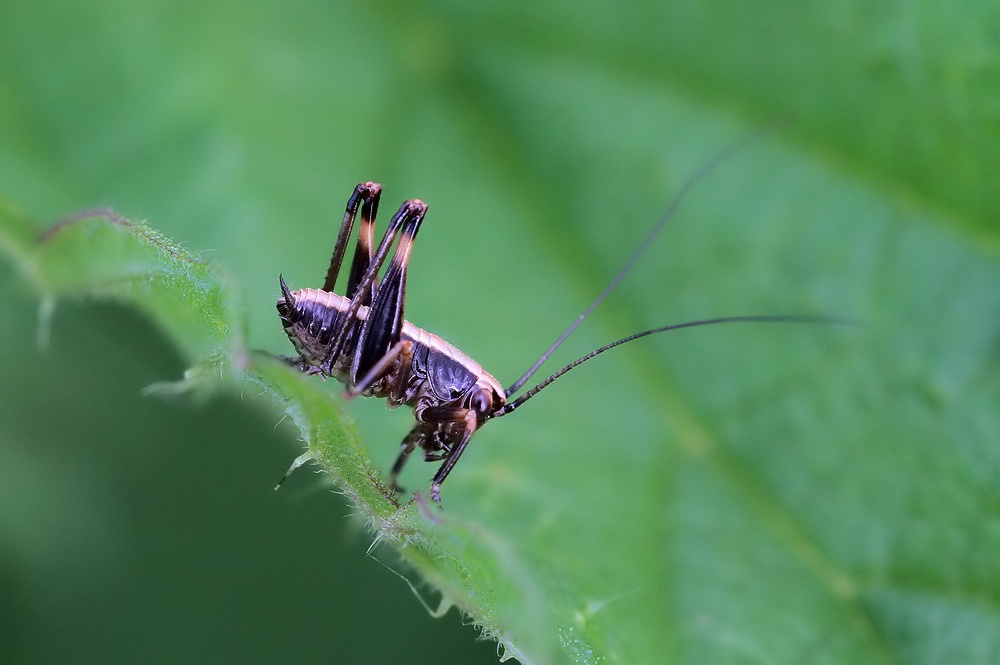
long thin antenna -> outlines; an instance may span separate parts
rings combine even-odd
[[[791,315],[757,315],[755,316],[734,316],[692,321],[660,327],[633,334],[600,347],[575,360],[557,371],[516,399],[490,415],[489,418],[496,418],[508,414],[566,373],[583,363],[607,351],[624,344],[653,334],[686,328],[727,323],[790,323],[856,325],[854,321],[834,317]]]
[[[775,128],[780,121],[774,121],[765,125],[718,153],[687,178],[660,218],[630,257],[624,266],[601,293],[597,297],[522,376],[505,391],[506,396],[511,396],[525,384],[549,358],[556,349],[567,339],[584,320],[618,285],[631,270],[675,213],[680,204],[694,185],[732,155]]]

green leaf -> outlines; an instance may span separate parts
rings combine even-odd
[[[205,358],[244,371],[289,412],[313,456],[414,568],[524,662],[995,662],[1000,656],[1000,483],[1000,323],[995,114],[999,66],[993,7],[870,7],[854,1],[811,7],[776,3],[647,3],[625,9],[598,4],[366,6],[296,4],[280,15],[262,2],[231,11],[179,4],[154,22],[143,5],[88,4],[66,10],[74,31],[55,32],[30,9],[13,11],[0,41],[14,66],[0,76],[0,187],[37,219],[106,202],[129,214],[139,212],[188,246],[214,250],[213,261],[196,257],[143,227],[111,218],[79,219],[35,247],[32,227],[7,212],[0,242],[43,296],[102,295],[125,299],[145,310],[194,363]],[[407,318],[452,341],[509,385],[606,285],[685,180],[713,155],[779,115],[790,120],[729,159],[699,183],[637,269],[558,354],[552,368],[615,338],[666,323],[733,314],[826,314],[861,320],[861,329],[759,325],[695,329],[630,344],[569,374],[513,415],[483,429],[445,485],[443,511],[416,501],[398,512],[379,484],[408,425],[370,405],[352,404],[364,436],[355,438],[330,387],[243,349],[289,353],[273,310],[278,272],[295,288],[320,285],[342,203],[361,178],[384,182],[383,218],[407,196],[432,205],[412,258]],[[413,461],[402,484],[423,492],[434,467]]]
[[[232,304],[233,292],[225,288],[221,271],[143,223],[132,222],[107,211],[87,211],[66,219],[44,233],[36,242],[29,223],[9,205],[1,210],[0,240],[41,294],[49,301],[65,296],[91,296],[121,300],[146,311],[191,358],[222,364],[229,360],[238,360],[243,354],[241,329]]]

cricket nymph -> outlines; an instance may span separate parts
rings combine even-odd
[[[669,207],[609,285],[525,373],[506,390],[475,361],[444,340],[404,320],[406,281],[411,248],[428,206],[416,198],[404,202],[392,218],[377,248],[374,244],[374,224],[382,186],[373,182],[359,183],[349,198],[323,288],[291,290],[280,276],[281,295],[276,305],[284,328],[298,355],[287,360],[303,372],[334,378],[346,385],[348,398],[360,395],[386,399],[390,408],[405,404],[413,408],[415,423],[401,444],[401,451],[390,472],[390,489],[397,491],[397,478],[409,455],[419,446],[426,461],[443,461],[431,482],[430,496],[440,502],[440,488],[462,454],[474,433],[490,420],[512,412],[558,378],[584,362],[618,346],[649,335],[670,330],[722,323],[762,322],[836,323],[831,318],[790,315],[734,316],[698,320],[646,330],[604,345],[577,359],[514,398],[516,394],[585,318],[622,280],[671,217],[681,199],[691,186],[728,153],[722,153],[688,179]],[[343,297],[335,292],[335,286],[359,209],[360,227]],[[393,257],[380,276],[380,271],[395,243]]]
[[[431,483],[431,498],[440,501],[440,486],[458,460],[474,432],[507,403],[505,393],[498,381],[473,360],[440,338],[404,320],[406,277],[411,245],[426,211],[426,204],[416,199],[405,202],[394,216],[377,250],[373,246],[374,223],[381,187],[375,182],[360,183],[350,198],[323,289],[290,290],[283,278],[279,278],[282,295],[276,305],[282,324],[299,357],[288,359],[305,373],[332,377],[348,386],[347,396],[383,397],[391,408],[404,404],[412,406],[416,423],[401,444],[403,448],[390,474],[390,485],[395,491],[397,477],[410,453],[417,447],[423,448],[425,461],[445,461]],[[359,207],[362,214],[359,235],[344,297],[333,291]],[[396,250],[380,281],[378,273],[398,235]]]

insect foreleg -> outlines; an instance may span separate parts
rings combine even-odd
[[[451,423],[460,428],[459,432],[451,431],[454,437],[450,453],[432,480],[430,491],[432,500],[440,502],[440,487],[459,459],[478,426],[477,413],[472,409],[448,406],[428,407],[418,416],[424,423],[441,425]]]

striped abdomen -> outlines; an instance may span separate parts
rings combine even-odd
[[[334,330],[336,330],[344,308],[350,301],[336,294],[316,289],[304,289],[289,293],[292,303],[289,307],[287,295],[280,298],[276,304],[285,332],[304,361],[313,367],[320,367],[326,360],[329,353]],[[363,321],[367,314],[367,307],[361,307],[356,317]],[[350,341],[354,333],[350,332],[345,348],[351,348]],[[338,370],[341,363],[335,362]],[[340,372],[331,372],[336,377]]]

